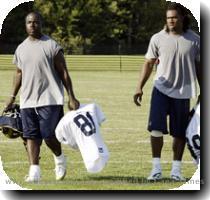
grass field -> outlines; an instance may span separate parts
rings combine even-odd
[[[151,168],[151,154],[148,131],[146,131],[152,82],[152,77],[145,87],[144,92],[142,107],[138,109],[133,102],[132,97],[135,90],[138,77],[138,71],[131,72],[103,71],[96,72],[78,71],[72,71],[71,75],[76,95],[82,103],[95,102],[99,104],[105,114],[107,119],[102,126],[101,130],[104,139],[110,151],[110,159],[104,170],[98,174],[88,174],[84,166],[80,153],[72,150],[64,145],[63,148],[64,152],[67,157],[68,171],[66,177],[63,181],[56,182],[54,176],[54,167],[53,158],[51,153],[44,143],[41,148],[41,159],[40,164],[42,172],[42,181],[38,184],[28,184],[24,182],[24,177],[28,171],[28,161],[21,139],[11,140],[0,134],[0,154],[2,158],[4,170],[13,181],[23,187],[38,190],[167,190],[181,186],[184,182],[174,182],[169,179],[172,157],[171,144],[172,140],[169,135],[164,138],[164,146],[162,156],[163,180],[156,183],[151,183],[146,180]],[[0,110],[2,110],[7,97],[10,93],[12,84],[13,71],[7,70],[0,70]],[[185,149],[183,169],[183,175],[188,178],[192,176],[196,169],[192,162],[189,152]]]

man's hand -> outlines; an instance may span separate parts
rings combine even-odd
[[[4,108],[3,112],[6,112],[11,109],[15,101],[15,97],[13,96],[11,96],[6,103]]]
[[[75,98],[69,98],[68,105],[68,107],[70,111],[73,110],[77,110],[79,108],[80,104],[80,102]]]
[[[134,102],[137,106],[141,106],[141,104],[143,92],[142,90],[138,90],[137,92],[136,90],[136,94],[134,94],[133,98]]]

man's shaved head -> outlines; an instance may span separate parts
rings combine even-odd
[[[28,14],[27,15],[25,18],[25,21],[27,21],[28,17],[31,16],[35,16],[40,22],[42,25],[42,20],[43,22],[41,14],[38,12],[34,11],[32,12],[31,12]]]
[[[28,14],[25,19],[26,29],[26,31],[30,37],[31,38],[40,38],[42,34],[41,32],[42,26],[42,16],[37,12],[32,12]]]

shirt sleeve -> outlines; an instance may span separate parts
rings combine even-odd
[[[99,125],[103,124],[101,123],[104,122],[106,118],[100,107],[96,104],[95,105],[96,111],[96,115]]]
[[[21,69],[21,61],[18,55],[18,48],[15,52],[15,54],[14,54],[12,63],[15,65],[17,66],[15,67],[19,67],[17,68]]]
[[[55,131],[57,140],[61,143],[63,143],[65,140],[63,136],[64,130],[64,126],[62,120],[58,123],[58,124]]]
[[[60,121],[57,126],[55,131],[57,140],[61,143],[69,146],[74,149],[78,149],[78,146],[74,135],[72,130],[71,121],[71,115],[66,114]],[[76,130],[75,130],[73,131],[78,131]]]
[[[146,59],[155,59],[159,57],[158,55],[157,40],[155,35],[153,36],[152,37],[149,44],[147,52],[145,56]]]
[[[52,40],[52,56],[54,57],[59,53],[57,52],[62,51],[64,53],[63,49],[56,41]]]
[[[69,122],[63,129],[63,142],[61,143],[68,145],[72,148],[74,149],[78,149],[77,143],[75,139],[75,137],[71,129],[71,125],[70,125],[71,123]]]
[[[196,48],[197,46],[196,50],[197,48],[195,59],[197,62],[200,62],[200,40],[199,42],[197,42]]]

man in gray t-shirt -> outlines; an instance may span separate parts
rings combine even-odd
[[[189,28],[189,20],[186,8],[177,3],[170,3],[166,12],[166,25],[164,29],[158,33],[154,34],[151,39],[146,56],[146,60],[139,78],[136,92],[134,96],[134,103],[139,107],[141,102],[143,93],[143,88],[145,84],[150,76],[153,69],[153,65],[158,61],[156,75],[154,81],[154,86],[152,94],[148,129],[151,133],[151,142],[153,162],[153,168],[149,177],[148,180],[158,180],[162,178],[162,171],[160,161],[163,144],[163,134],[168,134],[167,121],[167,117],[169,114],[169,129],[170,133],[173,137],[173,160],[171,174],[171,179],[178,181],[183,181],[184,179],[181,174],[181,162],[185,145],[185,134],[188,122],[189,106],[189,99],[196,96],[196,81],[200,82],[200,37],[191,30]]]
[[[56,126],[63,115],[64,94],[63,87],[64,86],[67,92],[69,99],[68,106],[70,110],[75,110],[79,108],[79,101],[75,98],[70,77],[67,70],[62,48],[54,40],[47,36],[42,34],[41,30],[42,24],[41,15],[35,11],[27,15],[25,23],[26,23],[26,31],[28,36],[18,47],[15,53],[13,63],[17,66],[13,89],[10,97],[4,109],[7,110],[11,107],[20,88],[21,88],[20,95],[20,101],[21,115],[23,127],[23,136],[27,142],[27,148],[30,165],[28,178],[26,178],[26,182],[39,182],[41,174],[39,163],[40,146],[43,139],[53,153],[55,164],[55,170],[56,180],[61,180],[65,177],[66,171],[66,161],[61,149],[61,145],[55,137],[55,130]]]

